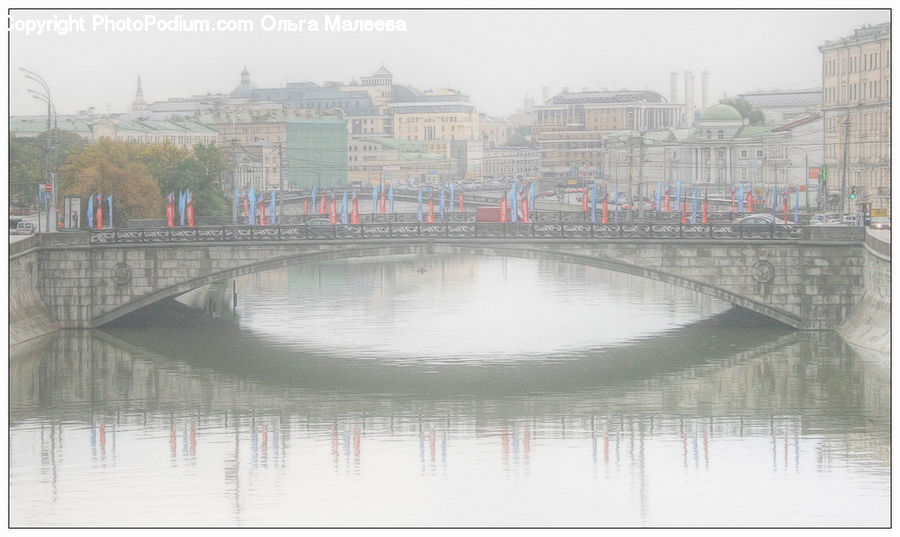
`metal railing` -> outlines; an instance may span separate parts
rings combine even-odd
[[[102,230],[90,232],[90,244],[135,244],[158,243],[327,240],[364,241],[374,239],[534,239],[538,240],[565,239],[632,240],[639,239],[664,240],[796,240],[804,238],[803,227],[789,224],[755,225],[724,223],[701,224],[647,223],[604,224],[577,222],[493,223],[466,221],[435,223],[403,222],[394,221],[336,225],[311,223],[273,226],[216,226],[189,228],[151,228]]]

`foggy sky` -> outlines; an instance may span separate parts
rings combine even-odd
[[[228,93],[239,83],[241,70],[246,66],[256,87],[279,87],[288,82],[348,81],[373,74],[382,64],[394,74],[394,83],[422,89],[448,87],[467,93],[480,111],[496,116],[513,113],[527,94],[539,102],[542,86],[550,86],[552,96],[562,89],[650,89],[670,98],[670,72],[690,70],[695,74],[695,102],[699,106],[700,71],[710,71],[710,103],[723,96],[763,89],[796,89],[821,87],[821,44],[852,34],[857,27],[889,21],[888,10],[808,10],[634,11],[579,10],[575,11],[409,11],[152,11],[159,18],[174,17],[255,21],[253,33],[104,32],[91,30],[92,15],[105,12],[113,18],[140,17],[149,11],[12,11],[14,21],[84,16],[88,31],[28,36],[14,29],[9,34],[10,115],[43,114],[47,107],[26,92],[39,87],[24,78],[19,66],[37,73],[47,81],[59,114],[68,114],[93,106],[98,113],[129,111],[139,74],[147,103],[204,93]],[[324,19],[338,14],[345,19],[403,19],[407,32],[265,32],[259,22],[266,13],[285,19]]]

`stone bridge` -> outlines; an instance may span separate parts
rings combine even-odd
[[[786,234],[770,233],[747,238],[745,232],[711,226],[670,226],[664,228],[583,224],[579,226],[556,225],[546,229],[533,224],[466,224],[468,229],[441,224],[410,224],[394,227],[390,225],[324,226],[313,233],[302,226],[288,229],[236,227],[182,230],[124,230],[45,234],[11,246],[10,266],[11,320],[15,318],[14,303],[26,296],[36,297],[52,322],[61,328],[95,328],[148,305],[208,284],[247,274],[297,264],[355,258],[401,255],[484,255],[550,259],[637,275],[713,296],[803,330],[835,329],[863,294],[863,230],[859,228],[803,227]]]

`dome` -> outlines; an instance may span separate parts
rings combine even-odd
[[[729,105],[723,104],[716,104],[706,109],[701,116],[701,120],[706,121],[742,121],[743,117],[737,109]]]
[[[255,86],[250,81],[250,75],[245,66],[241,74],[241,83],[229,94],[233,97],[244,97],[249,98],[253,96]]]

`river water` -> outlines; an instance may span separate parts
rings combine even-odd
[[[529,259],[477,257],[432,257],[325,263],[250,275],[222,285],[228,307],[236,290],[238,307],[233,315],[214,294],[202,299],[215,317],[189,315],[170,304],[168,314],[146,312],[105,330],[68,331],[13,349],[10,357],[9,512],[11,526],[330,526],[526,526],[657,527],[888,526],[890,522],[890,370],[888,357],[863,354],[832,333],[801,333],[719,301],[632,277],[569,264]]]

